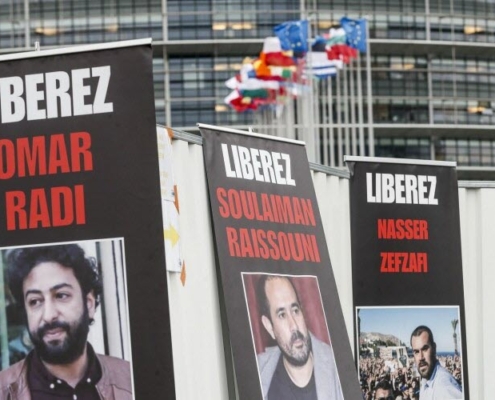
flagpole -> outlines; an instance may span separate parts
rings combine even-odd
[[[293,102],[291,88],[289,87],[290,88],[286,88],[286,122],[287,136],[291,139],[295,139],[294,133],[293,114]]]
[[[337,99],[337,131],[338,153],[338,166],[343,166],[343,155],[342,130],[342,126],[341,103],[341,87],[340,71],[338,71],[336,77]]]
[[[275,102],[271,108],[272,112],[271,113],[271,121],[273,129],[273,135],[276,136],[280,136],[280,129],[279,110],[279,106],[277,98],[276,97]]]
[[[332,89],[333,91],[332,84],[333,80],[336,79],[336,74],[329,77],[327,84],[327,95],[328,117],[328,143],[327,141],[328,148],[326,152],[328,153],[328,163],[327,165],[331,166],[335,166],[334,145],[335,147],[334,138],[334,131],[333,108],[333,98]]]
[[[277,95],[273,109],[272,118],[272,123],[274,127],[274,135],[277,136],[286,137],[283,131],[283,124],[281,119],[282,115],[280,113],[280,107],[282,107],[282,113],[283,111],[283,102],[281,103],[279,98]]]
[[[278,95],[278,99],[276,107],[277,126],[278,130],[277,135],[283,137],[288,138],[287,134],[286,125],[285,109],[286,101],[285,97],[279,96]]]
[[[308,71],[309,83],[309,101],[305,103],[305,110],[308,111],[309,106],[309,112],[307,112],[308,118],[309,116],[308,127],[309,133],[305,139],[308,156],[309,161],[316,162],[315,151],[315,143],[314,120],[314,86],[312,72],[312,60],[311,55],[312,49],[310,44],[308,47],[308,53],[307,60],[309,61],[307,67]],[[308,17],[308,28],[307,37],[311,39],[311,24],[309,20],[309,14]]]
[[[269,134],[268,125],[267,111],[264,107],[262,111],[263,119],[263,133],[264,133],[268,135]]]
[[[273,136],[279,136],[278,122],[277,115],[277,105],[275,102],[270,108],[270,116],[269,114],[271,130]]]
[[[305,133],[305,141],[307,145],[308,158],[310,162],[315,162],[314,136],[314,125],[313,116],[314,100],[313,81],[311,75],[308,87],[309,91],[308,96],[308,101],[305,101],[303,106],[305,111],[305,118],[308,122],[307,125],[307,129]]]
[[[304,115],[305,109],[305,105],[307,102],[307,98],[309,89],[307,87],[307,76],[301,75],[300,79],[301,85],[301,94],[298,98],[298,139],[305,141],[305,133],[304,128],[307,123],[305,113]]]
[[[358,52],[357,65],[357,76],[358,98],[358,116],[359,138],[359,156],[365,156],[365,151],[364,128],[363,104],[362,88],[361,69],[361,59],[360,52]]]
[[[258,116],[259,123],[259,127],[258,131],[259,133],[263,133],[263,128],[265,121],[263,117],[263,110],[257,110],[255,111]]]
[[[314,157],[315,162],[321,164],[320,149],[320,121],[319,117],[320,103],[319,78],[313,78],[312,81],[314,97],[313,102],[312,108],[312,112],[314,124],[314,137],[315,159]]]
[[[322,160],[323,165],[328,165],[328,127],[328,84],[324,86],[325,80],[327,83],[330,78],[328,76],[324,81],[320,82],[321,88],[321,101],[322,105],[321,109],[322,113],[321,122],[321,130],[323,139],[322,148],[323,159]]]
[[[330,153],[330,166],[334,167],[335,165],[334,143],[333,120],[333,106],[332,83],[332,77],[329,77],[328,82],[328,88],[327,92],[328,98],[328,110],[329,132],[329,148],[328,152]],[[327,154],[327,151],[325,147],[325,154]],[[326,160],[328,162],[328,155]]]
[[[268,109],[264,108],[262,112],[263,112],[263,118],[264,124],[263,122],[264,129],[264,133],[268,135],[270,135],[269,123],[268,114]]]
[[[269,106],[268,106],[265,111],[266,119],[267,122],[266,123],[268,135],[273,135],[272,122],[271,116],[272,112],[272,108]]]
[[[297,129],[296,133],[297,135],[297,139],[301,140],[305,140],[304,139],[303,133],[304,134],[303,128],[304,124],[303,115],[303,111],[304,98],[306,95],[302,80],[301,78],[300,83],[301,81],[301,86],[300,86],[302,90],[300,95],[297,99],[297,108],[296,112],[297,122]]]
[[[265,130],[266,125],[265,122],[265,111],[266,110],[262,109],[260,110],[259,111],[260,115],[260,119],[261,123],[259,132],[262,133],[266,133]]]
[[[286,90],[285,95],[283,98],[283,110],[282,112],[283,118],[280,120],[283,121],[283,129],[285,132],[285,137],[290,138],[289,123],[289,95],[286,86]]]
[[[374,148],[374,138],[373,115],[372,93],[371,70],[371,64],[369,26],[369,19],[366,19],[366,59],[367,81],[367,98],[368,106],[367,104],[368,114],[368,136],[369,156],[374,157],[375,153]]]
[[[350,66],[350,97],[351,99],[350,103],[351,109],[351,121],[352,155],[357,155],[357,144],[356,127],[355,98],[354,73],[354,59],[351,59]]]
[[[345,143],[345,154],[350,156],[350,151],[349,118],[348,101],[349,103],[348,82],[348,70],[347,65],[344,70],[344,94],[343,92],[344,100],[344,121]]]
[[[275,131],[273,123],[273,106],[268,106],[267,111],[267,119],[268,123],[267,124],[269,128],[269,135],[274,136],[275,136]]]

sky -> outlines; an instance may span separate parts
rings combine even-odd
[[[454,352],[453,331],[451,321],[455,319],[459,319],[459,314],[458,307],[398,307],[376,308],[364,308],[360,308],[361,332],[375,332],[385,334],[391,334],[397,337],[404,342],[410,347],[410,335],[415,328],[420,325],[426,325],[431,329],[437,346],[437,352]],[[461,339],[459,321],[456,331],[458,335],[458,348],[461,352]]]

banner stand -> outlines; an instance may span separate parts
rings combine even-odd
[[[203,140],[203,151],[208,184],[215,241],[235,372],[237,392],[240,399],[288,398],[290,392],[309,391],[320,400],[341,400],[345,398],[358,398],[360,393],[351,350],[327,248],[315,193],[311,178],[305,147],[303,142],[208,125],[199,124]]]
[[[379,389],[382,396],[390,389],[394,397],[403,394],[442,399],[469,399],[465,313],[456,164],[452,162],[358,157],[345,157],[350,173],[350,194],[353,295],[355,318],[355,352],[362,390],[364,395]],[[392,389],[383,388],[388,384]]]

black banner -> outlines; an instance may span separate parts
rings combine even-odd
[[[153,88],[151,39],[55,51],[43,51],[3,57],[0,63],[0,181],[0,245],[10,284],[14,270],[21,271],[20,259],[32,257],[35,266],[27,276],[21,276],[21,284],[33,283],[34,290],[19,294],[25,296],[36,294],[42,297],[24,301],[31,339],[38,333],[48,352],[59,350],[60,337],[68,338],[76,333],[68,327],[36,321],[33,307],[42,304],[46,313],[50,301],[57,313],[57,323],[70,325],[70,313],[59,304],[62,298],[80,300],[75,295],[80,289],[90,318],[96,310],[95,325],[90,327],[90,341],[97,353],[123,354],[130,364],[98,356],[103,373],[96,389],[106,398],[112,394],[118,399],[155,399],[165,394],[175,399],[162,221]],[[97,285],[91,286],[87,295],[84,281],[68,259],[79,257],[82,248],[86,262],[95,264],[104,285],[100,303],[91,296]],[[68,280],[77,277],[76,283],[56,282],[51,286],[33,279],[39,271],[47,271],[53,267],[56,273],[50,275],[59,278],[58,272],[69,271]],[[9,307],[17,289],[11,286],[7,303],[9,331],[24,338],[19,314]],[[31,348],[27,345],[10,351],[10,364],[2,354],[3,368],[17,361],[13,354],[25,355]],[[55,365],[61,362],[43,352],[35,345],[38,354],[45,363]],[[0,391],[12,383],[0,373]],[[65,285],[75,292],[53,294]],[[46,260],[57,263],[62,269],[46,265]],[[65,255],[67,262],[61,261],[55,253]],[[19,338],[10,338],[9,349]],[[98,336],[97,344],[91,341],[91,335]],[[28,364],[36,357],[28,355]],[[99,330],[106,320],[106,329]],[[131,356],[125,353],[132,348]]]
[[[358,399],[360,394],[350,347],[331,266],[305,149],[301,142],[290,142],[263,135],[248,135],[244,132],[200,125],[204,141],[203,145],[218,259],[236,375],[239,398],[248,400],[259,399],[279,400],[307,398],[328,399]]]
[[[390,389],[395,397],[399,395],[423,399],[469,399],[468,385],[463,283],[457,179],[454,163],[413,160],[374,159],[348,156],[347,161],[351,173],[350,194],[353,282],[353,292],[356,323],[356,352],[359,356],[358,368],[363,393],[367,394],[378,388],[383,395]],[[391,389],[381,387],[387,383],[391,384]]]

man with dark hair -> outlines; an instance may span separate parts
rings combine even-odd
[[[133,400],[129,362],[120,359],[96,354],[87,339],[90,325],[93,320],[99,302],[101,291],[101,283],[94,259],[86,258],[83,249],[75,244],[69,244],[15,249],[8,256],[8,283],[18,305],[23,309],[29,334],[34,347],[25,359],[0,372],[0,399],[14,400],[77,399],[100,400]]]
[[[375,387],[375,395],[374,400],[394,400],[393,389],[390,383],[386,380],[381,380],[383,381],[378,382],[376,386]]]
[[[463,399],[462,391],[459,385],[452,375],[444,368],[440,364],[436,357],[436,344],[431,330],[426,326],[422,325],[417,327],[411,334],[411,345],[417,370],[422,378],[420,388],[420,400],[446,400]]]
[[[276,341],[277,346],[267,348],[264,353],[258,354],[258,362],[262,384],[263,398],[269,400],[343,400],[342,392],[335,363],[333,349],[327,344],[319,340],[310,333],[306,325],[303,308],[295,287],[290,278],[278,275],[263,275],[258,283],[257,296],[262,324],[271,337]]]

